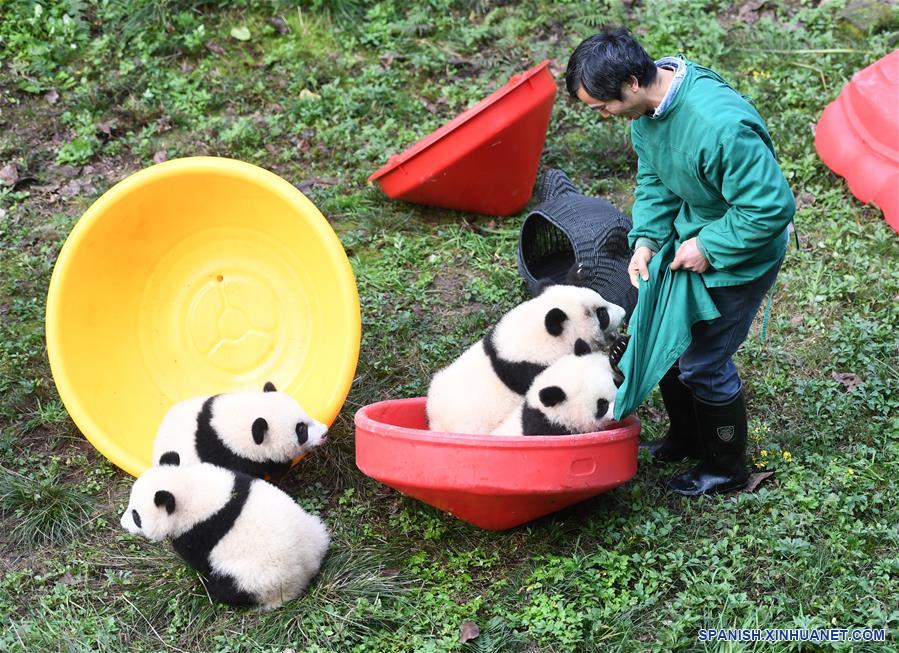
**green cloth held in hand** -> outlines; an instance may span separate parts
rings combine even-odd
[[[672,235],[662,246],[659,252],[651,258],[648,265],[649,280],[639,280],[639,299],[627,329],[631,339],[618,366],[624,376],[624,381],[617,393],[614,408],[614,418],[618,420],[635,411],[685,350],[692,340],[691,329],[694,323],[719,318],[720,314],[706,288],[702,275],[686,270],[671,271],[670,266],[680,242]]]

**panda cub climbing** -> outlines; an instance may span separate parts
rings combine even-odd
[[[613,420],[615,395],[623,379],[613,369],[606,354],[597,352],[584,355],[569,355],[561,358],[536,377],[521,404],[493,431],[493,435],[565,435],[601,431]]]
[[[291,396],[279,392],[271,382],[265,384],[263,392],[238,392],[188,399],[173,406],[163,418],[154,441],[153,463],[189,465],[206,462],[261,478],[265,477],[276,479],[288,471],[294,459],[323,443],[326,439],[327,427],[309,416]]]
[[[601,295],[588,288],[569,285],[550,285],[541,294],[513,308],[479,341],[468,348],[458,359],[435,375],[429,389],[426,406],[430,430],[445,432],[477,434],[491,433],[519,404],[536,376],[562,356],[577,352],[586,353],[611,342],[617,337],[617,329],[625,315],[624,309],[603,299]]]
[[[318,517],[308,514],[286,494],[269,483],[241,473],[204,463],[186,467],[167,465],[152,467],[138,478],[133,485],[128,506],[121,518],[121,525],[133,534],[140,534],[153,541],[171,538],[174,549],[188,564],[199,572],[210,595],[218,601],[232,605],[272,609],[299,596],[318,571],[329,546],[330,538],[326,527]]]

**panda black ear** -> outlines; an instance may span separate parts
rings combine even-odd
[[[173,494],[164,490],[160,490],[155,493],[154,498],[154,502],[157,507],[165,506],[168,514],[172,514],[175,509],[175,498]]]
[[[590,345],[582,339],[578,338],[575,343],[574,350],[574,354],[577,356],[581,356],[589,354],[592,352]]]
[[[251,428],[253,439],[256,444],[262,444],[266,433],[268,429],[268,422],[263,418],[259,416],[253,423]]]
[[[159,465],[165,465],[180,466],[180,455],[176,452],[172,451],[168,451],[161,455],[159,459]]]
[[[587,269],[581,264],[577,263],[571,266],[566,274],[565,284],[581,287],[589,287],[588,281],[589,281]]]
[[[274,384],[270,381],[269,381],[264,384],[263,392],[272,392],[276,391],[276,388]]]
[[[563,324],[568,318],[567,314],[562,310],[558,308],[553,308],[545,315],[545,327],[550,335],[557,336],[561,335],[563,331]]]
[[[598,419],[602,419],[607,414],[609,407],[609,402],[605,399],[601,398],[597,400],[596,417]]]
[[[544,406],[549,407],[557,405],[566,399],[566,395],[563,389],[557,386],[549,386],[540,390],[539,397]]]

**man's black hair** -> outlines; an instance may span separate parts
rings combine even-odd
[[[641,87],[650,85],[655,81],[657,70],[654,61],[625,27],[610,27],[580,43],[569,59],[566,72],[566,84],[568,92],[573,98],[577,98],[578,89],[582,86],[588,95],[597,100],[622,100],[621,86],[629,81],[632,76],[637,79]]]

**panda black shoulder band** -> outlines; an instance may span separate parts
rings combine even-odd
[[[493,342],[494,329],[490,329],[483,339],[484,351],[490,360],[492,368],[499,379],[512,391],[520,395],[525,395],[535,377],[547,367],[536,363],[524,362],[515,362],[502,359],[499,355]]]

